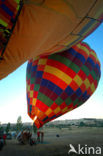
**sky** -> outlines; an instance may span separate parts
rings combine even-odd
[[[32,122],[32,121],[28,115],[27,112],[26,92],[26,70],[27,62],[26,62],[15,71],[11,74],[2,80],[0,82],[0,122],[2,123],[6,123],[10,122],[13,123],[17,122],[18,115],[19,116],[21,116],[23,122]],[[102,118],[103,120],[103,24],[101,24],[92,34],[87,37],[84,41],[88,43],[93,50],[95,50],[100,61],[101,65],[101,78],[97,89],[95,92],[88,101],[78,108],[56,119],[62,120],[69,119],[89,118]]]

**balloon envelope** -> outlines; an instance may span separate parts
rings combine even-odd
[[[6,76],[26,61],[38,55],[46,53],[47,54],[58,52],[62,51],[69,48],[90,34],[93,30],[97,28],[103,20],[103,0],[96,1],[92,0],[71,0],[73,1],[67,0],[37,0],[0,0],[0,61],[0,80]]]
[[[28,109],[28,113],[32,120],[34,120],[35,125],[39,128],[40,127],[47,122],[48,122],[78,107],[84,103],[93,93],[97,87],[100,76],[100,64],[95,52],[86,44],[84,43],[80,43],[63,52],[57,53],[51,55],[45,56],[39,56],[33,59],[29,60],[27,67],[27,97]]]

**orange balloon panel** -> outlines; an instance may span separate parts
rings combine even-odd
[[[0,61],[0,80],[6,76],[26,61],[31,58],[44,53],[48,54],[62,51],[69,48],[84,38],[88,35],[102,22],[103,18],[103,0],[96,1],[92,0],[63,0],[19,0],[18,1],[12,0],[7,0],[3,1],[0,1]]]
[[[84,43],[80,43],[65,51],[53,54],[46,56],[40,56],[33,59],[29,60],[27,68],[27,96],[28,110],[28,114],[34,122],[35,124],[38,128],[50,121],[78,107],[86,101],[93,93],[97,87],[100,76],[100,64],[98,59],[95,53],[89,46]]]

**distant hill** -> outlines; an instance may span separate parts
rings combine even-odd
[[[55,126],[63,125],[66,126],[80,126],[81,124],[85,126],[92,126],[103,127],[103,119],[88,118],[84,118],[82,119],[78,119],[64,120],[55,120],[44,125],[44,127]],[[34,124],[30,122],[27,122],[23,123],[23,126],[26,127],[32,127],[32,124]],[[15,127],[16,125],[16,123],[10,123],[11,127]],[[4,123],[5,124],[0,124],[0,126],[4,127],[4,128],[8,125]]]
[[[46,125],[50,126],[51,125],[57,126],[58,125],[62,125],[60,124],[65,125],[74,126],[72,125],[76,126],[80,126],[81,123],[85,125],[86,126],[98,126],[99,127],[100,125],[100,128],[103,124],[103,119],[88,118],[87,118],[82,118],[84,119],[78,119],[64,120],[58,120],[47,123]]]

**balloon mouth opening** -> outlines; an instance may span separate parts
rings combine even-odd
[[[35,122],[37,118],[37,116],[35,116],[33,120],[33,122]]]
[[[33,122],[38,129],[43,126],[43,125],[40,120],[36,115],[32,120],[33,120]]]

